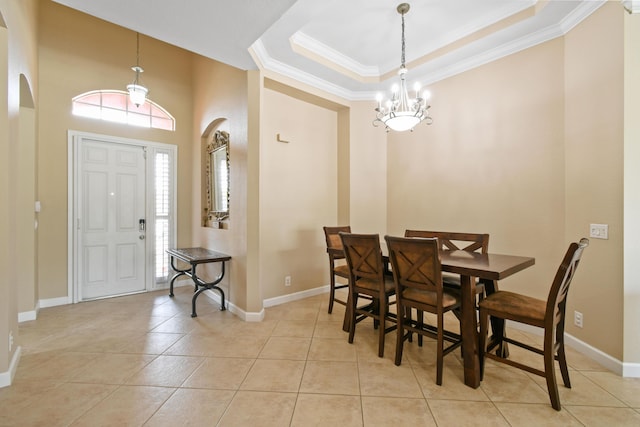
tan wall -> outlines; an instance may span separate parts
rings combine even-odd
[[[18,309],[19,313],[32,312],[37,309],[38,293],[36,275],[37,270],[36,235],[36,220],[37,216],[35,212],[36,188],[36,116],[34,108],[21,107],[19,115],[19,140],[17,149],[18,159],[16,172],[18,191],[17,190],[16,208],[19,214],[16,218],[17,235],[20,236],[16,242],[16,249],[20,256],[17,260],[16,268],[20,273],[17,279],[18,299]]]
[[[350,109],[349,171],[349,223],[354,233],[377,233],[383,236],[387,231],[388,199],[392,191],[388,191],[389,186],[387,175],[387,134],[382,127],[373,127],[371,123],[374,117],[374,102],[353,102]]]
[[[193,85],[194,89],[193,95],[194,100],[193,135],[190,142],[193,154],[192,175],[193,184],[191,191],[193,213],[192,218],[193,225],[191,238],[195,244],[231,255],[233,260],[229,263],[229,271],[221,285],[230,301],[244,310],[247,306],[247,283],[246,279],[247,259],[247,164],[248,157],[247,104],[247,72],[196,55],[194,62]],[[230,135],[230,216],[223,224],[224,228],[215,229],[202,226],[203,207],[201,202],[202,182],[201,170],[203,149],[202,136],[210,124],[218,119],[224,119],[218,129],[228,131]],[[207,273],[212,275],[217,273],[218,267],[208,269]]]
[[[9,297],[14,286],[15,273],[10,267],[15,258],[10,259],[10,254],[15,253],[15,237],[10,238],[10,231],[13,225],[10,192],[10,163],[16,159],[11,157],[11,142],[9,134],[8,85],[0,85],[0,235],[6,236],[0,245],[0,269],[9,273],[0,278],[0,292],[8,297],[0,301],[0,357],[0,373],[8,372],[10,360],[13,356],[14,352],[9,349],[8,339],[10,332],[16,329],[17,319],[16,311],[18,299]],[[2,4],[0,11],[2,20],[0,27],[0,81],[8,80],[8,65],[9,61],[8,32],[4,22],[4,15],[9,14],[6,5]]]
[[[624,111],[624,246],[624,361],[630,363],[640,363],[640,343],[637,325],[640,325],[640,290],[640,266],[637,262],[640,258],[640,194],[640,143],[640,121],[636,118],[640,117],[640,64],[640,14],[631,15],[625,14],[624,24],[625,32]]]
[[[432,126],[419,125],[413,133],[390,133],[388,143],[389,170],[388,197],[389,232],[400,236],[408,228],[487,233],[491,235],[489,248],[492,252],[536,256],[536,266],[505,280],[502,287],[544,298],[565,245],[564,236],[563,57],[563,43],[560,38],[527,50],[443,81],[431,87],[434,122]]]
[[[0,234],[0,269],[3,273],[0,280],[0,359],[0,378],[4,379],[19,342],[17,322],[19,272],[15,269],[18,257],[18,243],[21,238],[33,238],[33,228],[24,237],[16,219],[22,214],[16,208],[18,201],[18,178],[17,169],[20,157],[20,118],[21,74],[36,99],[38,95],[37,42],[37,31],[38,2],[34,0],[0,0],[0,81],[5,82],[0,87],[0,172]],[[14,337],[14,346],[10,352],[8,346],[10,332]]]
[[[337,220],[338,156],[337,151],[338,131],[337,112],[303,101],[266,88],[263,94],[262,132],[260,155],[260,249],[261,283],[262,297],[266,299],[318,287],[327,282],[325,245],[322,225],[336,225]],[[285,287],[285,276],[291,276],[291,287]],[[276,141],[276,134],[290,143]]]
[[[48,1],[41,2],[39,47],[40,51],[39,156],[39,191],[42,204],[39,232],[39,270],[41,299],[64,297],[67,293],[67,173],[67,131],[74,130],[178,145],[178,243],[189,244],[192,219],[192,175],[186,171],[192,171],[192,54],[141,35],[140,40],[140,65],[144,68],[143,81],[150,90],[149,98],[167,109],[176,119],[176,132],[138,128],[91,119],[71,116],[71,98],[84,92],[99,89],[124,89],[133,79],[134,75],[130,68],[136,60],[136,33]]]
[[[565,241],[587,235],[590,223],[609,224],[609,240],[590,239],[590,246],[583,255],[583,261],[568,299],[567,310],[570,319],[567,329],[569,333],[619,360],[623,358],[623,143],[624,43],[623,24],[624,12],[616,2],[609,2],[571,31],[565,38],[565,130],[566,218]],[[574,309],[583,313],[584,329],[576,328],[572,323]]]

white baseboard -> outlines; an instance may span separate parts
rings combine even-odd
[[[261,322],[264,318],[264,309],[257,313],[253,312],[247,312],[237,306],[232,302],[227,299],[225,301],[226,305],[226,309],[243,320],[249,322]],[[221,298],[220,294],[213,290],[210,289],[206,291],[205,290],[204,294],[218,304],[221,304]]]
[[[58,306],[70,304],[73,302],[71,297],[69,297],[65,296],[65,297],[54,298],[48,299],[43,299],[39,300],[39,307],[41,308],[45,308]]]
[[[11,385],[19,364],[19,361],[21,357],[21,348],[22,347],[18,346],[15,351],[9,366],[9,370],[5,372],[0,373],[0,388],[7,387]]]
[[[609,370],[618,375],[625,377],[640,377],[640,364],[629,363],[625,363],[609,355],[586,343],[565,332],[565,344],[575,350],[598,363]],[[542,329],[516,322],[507,321],[507,327],[520,330],[540,336],[542,335]]]
[[[35,306],[37,307],[33,310],[25,312],[22,312],[18,313],[18,321],[19,323],[29,321],[36,320],[39,309],[39,306]]]
[[[228,310],[239,317],[243,320],[249,322],[259,322],[264,320],[265,312],[264,308],[275,306],[282,304],[299,300],[313,296],[329,292],[329,285],[325,285],[325,286],[272,298],[263,301],[263,309],[259,312],[247,312],[238,307],[232,302],[228,300],[226,302]],[[220,294],[212,290],[208,290],[203,293],[219,304],[221,303],[221,299]]]
[[[263,301],[263,307],[270,307],[303,299],[313,296],[318,295],[329,292],[329,285],[325,285],[320,287],[298,292],[277,297],[267,299]]]
[[[39,312],[41,308],[53,307],[58,306],[70,304],[73,303],[69,297],[60,297],[58,298],[46,299],[42,299],[37,302],[34,310],[23,312],[18,313],[18,323],[29,321],[36,320]]]
[[[635,378],[640,378],[640,363],[622,363],[622,377]]]

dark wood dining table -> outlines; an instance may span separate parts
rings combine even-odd
[[[459,250],[457,251],[441,251],[441,265],[442,271],[459,274],[461,278],[461,327],[464,374],[464,381],[466,385],[476,389],[480,384],[480,372],[478,350],[478,331],[475,304],[475,281],[471,278],[479,278],[484,284],[488,295],[498,290],[497,281],[504,279],[535,264],[535,258],[529,257],[489,253],[484,254]],[[504,333],[502,329],[504,325],[492,324],[494,333]],[[331,248],[327,250],[342,253],[342,248]],[[348,329],[348,320],[346,314],[343,329]],[[387,246],[382,244],[383,252]]]
[[[459,274],[461,278],[461,324],[462,346],[465,384],[476,389],[480,384],[480,374],[478,350],[478,332],[475,308],[475,280],[471,279],[477,276],[484,284],[488,295],[498,290],[497,281],[508,277],[535,264],[535,258],[528,257],[488,253],[484,254],[464,251],[441,251],[441,265],[442,271]],[[493,328],[505,326],[492,323]],[[504,333],[501,329],[498,333]],[[494,333],[498,332],[494,328]]]

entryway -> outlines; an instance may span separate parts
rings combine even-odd
[[[143,292],[161,287],[166,282],[169,271],[166,250],[174,242],[175,230],[175,159],[176,147],[171,145],[70,131],[71,174],[70,183],[71,194],[69,210],[70,262],[70,282],[74,302]]]

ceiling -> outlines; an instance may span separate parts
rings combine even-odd
[[[145,35],[244,70],[261,68],[273,71],[350,100],[373,100],[376,92],[387,90],[395,80],[400,63],[401,41],[401,15],[395,10],[400,1],[380,0],[193,0],[182,2],[171,0],[52,0],[59,3]],[[407,81],[411,85],[418,80],[423,86],[563,35],[606,2],[601,0],[414,0],[405,18]]]

